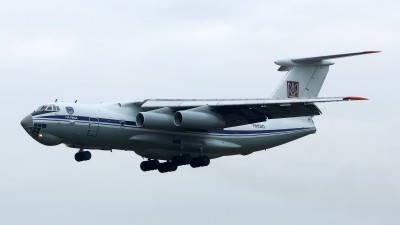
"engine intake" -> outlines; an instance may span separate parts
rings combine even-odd
[[[174,124],[179,127],[187,128],[200,129],[212,129],[223,128],[225,125],[225,121],[219,117],[210,113],[199,112],[191,111],[179,111],[174,114]]]

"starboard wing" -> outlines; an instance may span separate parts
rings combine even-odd
[[[144,101],[141,107],[147,109],[153,109],[169,108],[174,111],[187,110],[194,110],[201,107],[207,106],[209,111],[222,117],[225,121],[225,127],[230,127],[266,121],[266,119],[272,119],[320,115],[322,113],[315,104],[316,103],[334,102],[356,100],[367,100],[366,98],[358,97],[332,97],[330,98],[318,98],[296,99],[213,99],[194,100],[184,99],[171,100],[169,99],[149,99]]]

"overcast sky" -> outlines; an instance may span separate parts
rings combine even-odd
[[[400,179],[399,109],[400,81],[398,67],[400,44],[400,1],[316,1],[311,0],[285,1],[151,1],[15,1],[1,0],[0,5],[0,62],[2,119],[0,162],[0,224],[209,224],[398,224],[400,219]],[[74,162],[75,150],[64,146],[46,147],[33,140],[20,126],[20,120],[38,106],[58,99],[69,102],[93,103],[152,98],[268,98],[284,75],[273,62],[278,59],[314,56],[380,49],[382,53],[335,60],[320,94],[326,97],[353,95],[367,97],[370,101],[319,104],[324,115],[315,118],[317,133],[278,147],[246,156],[223,157],[212,161],[209,167],[202,168],[180,167],[176,172],[161,174],[155,171],[144,173],[138,168],[142,159],[133,152],[108,152],[92,151],[92,160],[82,163]]]

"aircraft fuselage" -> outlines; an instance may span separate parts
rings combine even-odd
[[[203,154],[211,158],[215,158],[223,156],[241,154],[245,155],[257,151],[277,146],[316,132],[316,128],[310,118],[294,118],[271,120],[265,122],[223,129],[209,130],[193,130],[189,129],[181,130],[157,130],[140,128],[136,125],[135,118],[138,113],[144,110],[132,104],[108,103],[91,105],[59,102],[51,103],[56,110],[50,111],[37,111],[25,117],[21,123],[27,132],[37,141],[45,145],[51,146],[63,143],[69,147],[81,149],[120,150],[134,151],[140,156],[151,159],[170,160],[176,155],[189,154],[193,157]]]

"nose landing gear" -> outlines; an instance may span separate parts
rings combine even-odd
[[[91,153],[88,151],[83,151],[83,149],[79,149],[81,150],[75,154],[75,159],[77,162],[86,161],[90,160],[91,158]]]

